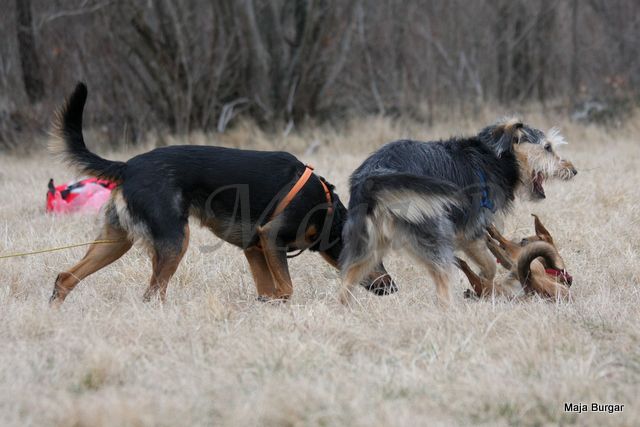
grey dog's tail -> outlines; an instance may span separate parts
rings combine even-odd
[[[405,222],[418,223],[425,218],[436,217],[446,213],[448,208],[458,203],[460,192],[458,187],[451,183],[434,178],[407,174],[393,173],[370,176],[356,183],[352,182],[351,197],[348,216],[343,232],[344,248],[340,258],[341,264],[344,267],[376,254],[380,242],[393,236],[385,236],[384,223],[387,219],[399,219]]]
[[[546,267],[558,270],[563,270],[564,268],[563,264],[559,258],[557,251],[551,244],[541,241],[528,244],[524,247],[517,261],[517,272],[519,281],[523,285],[527,285],[531,279],[531,263],[537,258],[543,258]]]
[[[357,198],[366,203],[372,208],[380,201],[381,195],[389,194],[390,195],[395,194],[396,199],[407,198],[402,195],[418,198],[428,199],[435,198],[445,198],[452,202],[455,200],[459,188],[450,182],[435,178],[403,173],[391,173],[368,176],[363,183],[351,193],[358,192]]]
[[[352,187],[350,209],[356,207],[356,212],[364,210],[369,214],[375,209],[386,212],[395,217],[415,223],[424,217],[435,217],[441,214],[450,206],[457,204],[460,195],[459,188],[450,182],[435,178],[409,174],[393,173],[389,174],[374,175],[367,177],[361,185]]]
[[[122,181],[125,163],[117,161],[111,161],[103,158],[89,151],[86,146],[83,138],[82,127],[83,112],[87,96],[87,86],[83,83],[78,83],[74,91],[63,106],[57,113],[53,123],[53,134],[55,138],[49,146],[49,150],[54,154],[60,155],[69,163],[78,168],[80,172],[93,176],[118,182]]]

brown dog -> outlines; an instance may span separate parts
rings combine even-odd
[[[494,226],[488,227],[487,246],[501,265],[510,272],[506,278],[496,285],[476,274],[465,261],[457,258],[457,262],[459,267],[467,277],[473,289],[475,296],[484,297],[495,294],[513,297],[535,293],[545,298],[566,299],[570,297],[569,288],[572,283],[572,277],[567,273],[564,262],[556,247],[552,236],[536,215],[532,215],[534,219],[535,235],[523,239],[518,243],[508,240],[497,231]],[[470,297],[474,296],[469,289],[464,295]]]

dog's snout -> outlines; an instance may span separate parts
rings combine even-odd
[[[572,162],[563,159],[560,164],[561,170],[559,174],[561,178],[567,180],[572,178],[578,174],[578,171]]]

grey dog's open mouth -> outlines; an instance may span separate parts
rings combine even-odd
[[[538,198],[542,199],[546,198],[545,191],[543,185],[545,178],[544,174],[541,172],[535,172],[534,170],[532,178],[532,190],[534,195]]]

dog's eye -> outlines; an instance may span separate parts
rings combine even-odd
[[[524,238],[523,238],[520,243],[521,248],[522,247],[525,246],[529,243],[528,239]]]
[[[551,144],[547,143],[548,144],[545,144],[544,148],[547,152],[551,152],[553,151],[552,148]]]

